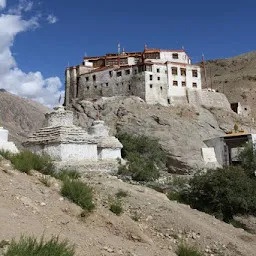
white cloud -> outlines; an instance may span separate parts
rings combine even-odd
[[[9,9],[8,12],[9,14],[13,14],[20,15],[23,13],[21,12],[27,12],[32,10],[34,3],[32,1],[28,0],[19,0],[18,5],[14,7]]]
[[[0,10],[5,8],[6,6],[6,0],[0,0]]]
[[[48,23],[53,24],[54,24],[58,21],[57,17],[51,14],[49,15],[48,15],[47,19]]]
[[[0,88],[3,88],[10,92],[23,97],[29,98],[51,107],[58,103],[58,99],[61,93],[63,100],[64,91],[61,91],[62,84],[61,83],[60,78],[56,77],[44,78],[40,71],[25,73],[18,67],[12,52],[12,47],[15,42],[15,38],[17,34],[39,27],[39,17],[35,16],[29,19],[24,19],[22,15],[23,12],[28,11],[32,8],[33,4],[28,4],[31,2],[21,0],[15,12],[7,10],[7,14],[0,13]]]

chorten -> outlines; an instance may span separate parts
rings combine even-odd
[[[7,129],[4,129],[0,124],[0,150],[8,151],[12,153],[18,153],[19,151],[13,142],[9,142],[8,139],[8,137],[9,133]]]

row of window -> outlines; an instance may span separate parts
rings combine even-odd
[[[172,74],[174,75],[178,75],[178,68],[176,67],[172,67]],[[186,72],[187,72],[185,68],[180,68],[180,72],[181,76],[186,76]],[[196,70],[192,70],[192,77],[198,77],[198,71]]]
[[[173,86],[178,86],[178,81],[173,81]],[[192,87],[195,88],[197,88],[197,83],[192,83]],[[186,87],[186,82],[182,81],[182,87]],[[153,84],[150,84],[150,88],[153,88]],[[162,90],[162,87],[159,88]]]
[[[172,74],[174,75],[178,75],[178,69],[177,67],[173,67],[172,70]],[[186,76],[186,70],[185,68],[181,68],[180,70],[181,76]],[[192,70],[192,77],[198,77],[198,71],[196,70]],[[122,71],[117,71],[116,73],[116,77],[121,77],[122,75]],[[125,75],[130,75],[131,72],[129,68],[128,70],[125,70]],[[113,77],[113,71],[109,71],[109,76],[112,77]],[[96,81],[96,75],[93,75],[92,78],[93,81]],[[153,80],[153,75],[150,75],[150,80]],[[158,67],[157,72],[158,73],[160,73],[160,69]],[[89,77],[86,77],[86,81],[89,81]],[[160,80],[160,77],[158,77],[158,80]],[[135,69],[135,74],[137,73]],[[145,71],[147,70],[142,70]]]

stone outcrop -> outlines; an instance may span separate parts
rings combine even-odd
[[[189,104],[178,105],[173,107],[166,107],[159,105],[147,105],[141,98],[133,96],[134,97],[119,97],[103,98],[95,102],[83,101],[74,102],[71,109],[74,111],[75,123],[85,128],[89,128],[97,117],[100,110],[100,116],[110,128],[110,134],[115,135],[119,132],[125,132],[130,134],[145,135],[152,138],[158,139],[162,147],[168,153],[168,161],[167,166],[169,172],[189,173],[193,170],[205,167],[205,163],[202,155],[201,148],[205,147],[204,140],[224,135],[226,131],[230,130],[236,122],[246,131],[250,131],[250,127],[254,126],[248,119],[243,119],[232,111],[218,108],[211,108],[196,106]]]

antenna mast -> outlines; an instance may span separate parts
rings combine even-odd
[[[206,68],[205,63],[204,54],[202,54],[202,60],[204,72],[205,80],[205,84],[208,89],[207,83],[207,79]]]

